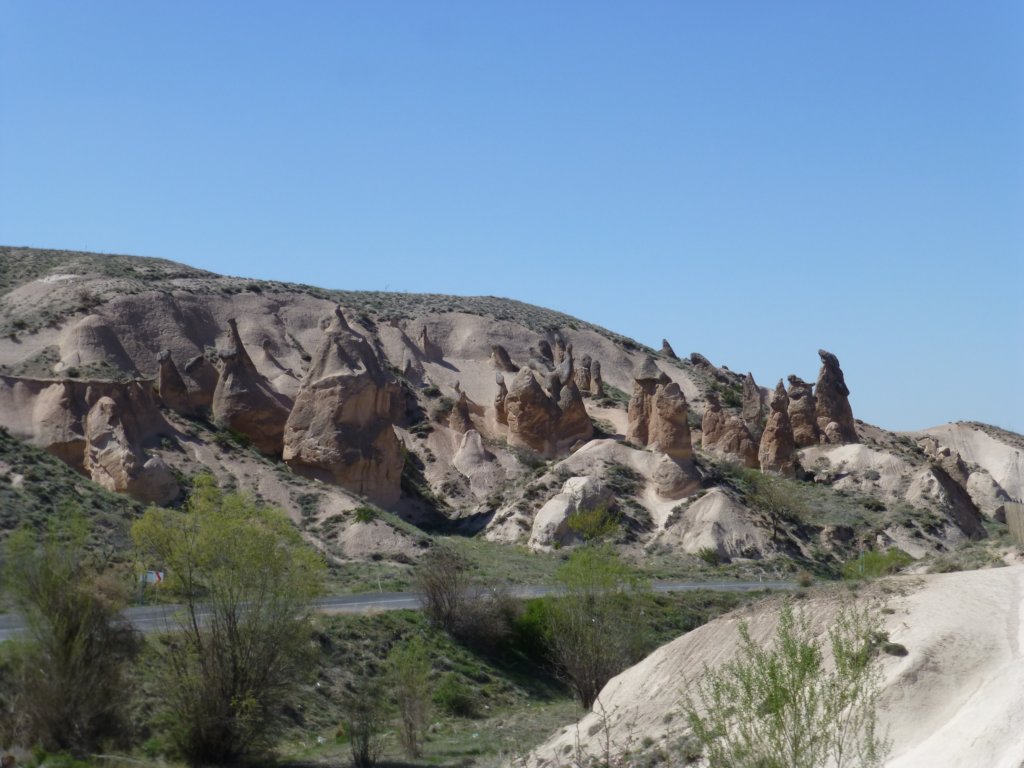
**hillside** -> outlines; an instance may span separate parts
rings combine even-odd
[[[621,549],[658,572],[774,573],[803,567],[830,576],[865,547],[899,547],[916,558],[938,558],[967,543],[1005,535],[1005,503],[1024,494],[1022,437],[981,424],[953,424],[916,434],[895,434],[853,418],[839,361],[829,352],[808,350],[808,370],[771,390],[698,354],[679,359],[668,344],[657,353],[623,336],[561,313],[502,298],[343,291],[223,276],[158,259],[0,247],[0,422],[12,436],[62,459],[80,478],[146,503],[178,505],[199,470],[283,508],[335,565],[372,560],[398,574],[421,553],[429,534],[474,534],[497,544],[523,544],[541,555],[581,540],[570,521],[597,510],[612,517]],[[43,493],[26,478],[24,494]]]

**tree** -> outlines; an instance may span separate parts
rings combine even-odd
[[[10,682],[13,688],[12,729],[24,742],[35,743],[49,750],[66,750],[81,756],[95,751],[103,741],[122,737],[126,730],[124,712],[127,685],[124,671],[139,646],[134,631],[119,615],[125,601],[121,583],[92,562],[85,545],[89,527],[81,514],[64,513],[45,533],[40,543],[29,529],[18,530],[8,539],[5,581],[28,625],[28,639],[16,647]]]
[[[414,574],[415,583],[421,595],[421,602],[424,613],[432,624],[449,632],[453,631],[464,608],[467,599],[468,581],[467,575],[469,564],[463,557],[453,550],[444,546],[436,546],[422,556]]]
[[[590,545],[576,550],[556,576],[564,594],[551,600],[547,612],[548,642],[555,659],[583,707],[590,708],[609,679],[639,659],[643,654],[646,638],[641,617],[646,601],[647,588],[635,571],[622,562],[609,545]]]
[[[804,504],[795,491],[793,482],[782,478],[752,470],[745,472],[744,477],[749,487],[747,498],[750,505],[764,514],[771,528],[773,541],[777,539],[783,523],[797,519],[804,513]]]
[[[387,675],[400,718],[399,739],[408,758],[418,758],[421,754],[421,737],[429,717],[430,697],[429,682],[430,662],[422,640],[412,637],[394,647],[389,654],[387,662],[388,670]]]
[[[282,723],[282,712],[297,699],[298,686],[309,668],[311,649],[309,619],[314,598],[321,592],[324,566],[319,556],[303,542],[299,533],[282,512],[258,505],[242,495],[221,493],[210,476],[199,477],[184,513],[152,508],[133,527],[132,534],[142,558],[167,572],[166,586],[183,601],[179,638],[172,638],[158,665],[165,684],[163,720],[176,747],[191,764],[230,764],[271,747]]]
[[[686,717],[712,768],[871,768],[881,765],[891,743],[877,729],[877,706],[882,676],[873,656],[882,637],[877,620],[864,609],[844,608],[828,630],[832,666],[826,664],[821,641],[814,636],[804,613],[795,615],[788,603],[782,610],[773,644],[763,649],[752,640],[746,623],[740,625],[741,645],[738,657],[715,670],[709,670],[685,705]]]

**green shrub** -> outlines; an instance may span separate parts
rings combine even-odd
[[[913,557],[896,547],[882,552],[875,550],[869,550],[863,553],[859,557],[844,564],[842,571],[843,579],[861,579],[874,578],[895,573],[913,561]]]
[[[454,675],[449,673],[440,683],[433,694],[433,701],[440,709],[448,714],[456,717],[473,718],[478,715],[479,703],[475,693]]]
[[[356,521],[360,523],[369,523],[376,519],[377,513],[374,508],[366,505],[362,505],[355,508],[353,512]]]
[[[581,509],[571,514],[567,521],[568,527],[586,542],[597,541],[609,538],[614,538],[621,528],[621,520],[620,515],[602,504],[590,509]]]

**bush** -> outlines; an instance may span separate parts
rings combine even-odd
[[[66,514],[50,527],[39,546],[30,531],[24,529],[13,534],[7,543],[6,583],[28,625],[28,639],[15,646],[9,676],[12,720],[1,729],[24,743],[33,743],[48,751],[66,750],[80,756],[94,752],[107,740],[123,738],[126,732],[125,713],[127,683],[124,669],[139,648],[134,630],[119,616],[126,599],[123,585],[89,562],[85,548],[88,529],[83,517]]]
[[[826,666],[821,643],[812,633],[805,614],[795,615],[788,604],[783,608],[773,645],[762,649],[751,638],[746,624],[740,625],[741,645],[738,656],[717,669],[709,670],[685,705],[686,716],[710,768],[818,768],[824,764],[868,768],[880,766],[892,744],[877,732],[877,708],[882,674],[872,658],[878,622],[865,611],[844,608],[828,631],[833,664]]]
[[[474,692],[462,683],[457,676],[449,674],[442,681],[434,692],[433,701],[439,708],[448,714],[456,717],[473,718],[478,715],[479,702]]]
[[[618,514],[609,509],[607,505],[602,504],[589,509],[581,509],[573,513],[568,517],[567,524],[570,529],[586,542],[592,542],[615,537],[621,531],[621,520]]]
[[[418,758],[421,754],[421,741],[429,715],[429,682],[430,663],[425,646],[419,638],[413,637],[394,647],[387,658],[388,673],[387,677],[400,718],[399,738],[406,756],[410,758]]]
[[[883,552],[871,550],[862,553],[857,559],[849,561],[842,566],[842,578],[850,580],[875,578],[895,573],[913,561],[912,556],[897,548],[893,548]]]

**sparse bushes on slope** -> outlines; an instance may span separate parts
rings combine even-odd
[[[874,658],[881,633],[877,619],[864,609],[843,608],[828,633],[832,667],[826,666],[822,644],[812,633],[807,616],[784,606],[775,637],[769,648],[754,643],[745,624],[740,626],[741,648],[737,658],[717,669],[708,671],[685,705],[685,714],[711,768],[871,768],[881,765],[891,744],[877,729],[877,708],[882,676]]]

